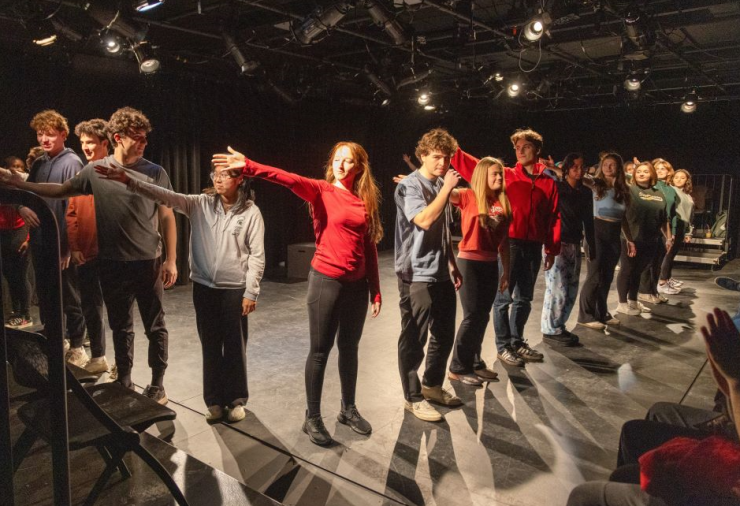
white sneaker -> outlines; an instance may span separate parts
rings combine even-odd
[[[438,411],[425,400],[416,402],[405,401],[404,409],[408,411],[421,420],[433,422],[441,421],[443,417]]]
[[[628,303],[619,303],[616,309],[616,312],[632,316],[640,315],[640,310],[636,308],[632,308],[632,302]]]
[[[685,282],[677,280],[673,278],[671,278],[668,280],[668,284],[672,285],[671,286],[679,288],[683,286]]]
[[[630,300],[629,302],[628,300],[630,310],[635,310],[639,312],[636,314],[645,313],[651,313],[652,311],[651,309],[643,305],[642,303],[638,301],[634,301]]]
[[[442,405],[453,407],[464,405],[463,404],[462,400],[456,396],[448,392],[440,386],[432,387],[427,387],[422,384],[422,394],[426,400],[435,402]]]
[[[669,282],[664,283],[666,284],[659,284],[657,288],[658,292],[662,294],[671,295],[675,295],[681,292],[680,288],[675,287],[671,286]]]
[[[228,422],[236,422],[240,421],[244,419],[246,415],[246,412],[243,405],[238,405],[235,407],[230,409],[227,418]]]
[[[83,368],[88,364],[89,358],[86,353],[83,346],[76,348],[70,348],[66,355],[66,361],[71,364],[81,368]]]
[[[652,304],[658,304],[657,299],[654,295],[650,294],[638,293],[638,301],[644,302]]]
[[[606,326],[604,323],[596,321],[591,321],[593,322],[578,322],[577,324],[585,327],[597,330],[603,330]]]
[[[108,372],[109,370],[109,365],[105,356],[97,357],[91,358],[85,367],[87,371],[94,374]]]

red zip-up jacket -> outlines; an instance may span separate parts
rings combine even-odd
[[[533,173],[537,176],[534,181],[527,175],[523,166],[518,162],[514,168],[504,168],[504,175],[507,196],[510,202],[512,210],[512,218],[509,230],[509,238],[523,240],[534,241],[544,244],[546,254],[558,255],[561,249],[560,232],[560,217],[558,209],[558,193],[555,181],[543,172],[546,167],[536,162]],[[452,165],[467,182],[471,180],[475,167],[480,160],[458,148],[451,161]]]

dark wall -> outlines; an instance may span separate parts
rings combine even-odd
[[[61,64],[3,55],[0,76],[2,103],[0,156],[17,155],[23,157],[35,142],[35,134],[28,125],[33,114],[45,108],[55,108],[67,117],[72,128],[77,122],[94,117],[107,118],[118,107],[129,105],[143,110],[154,124],[146,157],[165,165],[178,191],[196,192],[206,185],[210,155],[231,145],[256,160],[313,177],[321,177],[330,146],[340,140],[353,140],[365,146],[384,195],[383,214],[386,236],[380,247],[391,247],[395,214],[392,175],[408,170],[401,159],[402,153],[412,154],[419,135],[431,127],[444,126],[457,137],[462,147],[476,156],[495,155],[514,162],[509,136],[516,127],[531,126],[545,136],[544,154],[560,160],[568,151],[584,151],[589,163],[595,162],[598,151],[612,148],[629,157],[652,158],[659,156],[691,171],[709,173],[724,172],[737,174],[740,103],[701,103],[695,115],[681,114],[677,105],[532,114],[504,99],[483,108],[480,102],[461,105],[449,115],[424,114],[412,105],[386,109],[349,107],[338,102],[322,103],[301,102],[290,108],[269,92],[259,92],[249,81],[219,82],[201,77],[166,74],[145,77],[113,68],[101,72],[93,60]],[[266,246],[269,267],[285,259],[287,244],[314,240],[306,206],[285,189],[263,182],[256,182],[257,202],[267,223]],[[80,149],[73,135],[67,146]],[[187,252],[183,242],[179,251]]]

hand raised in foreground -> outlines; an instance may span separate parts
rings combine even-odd
[[[708,315],[707,322],[708,326],[702,327],[701,331],[706,343],[707,352],[713,373],[720,389],[727,395],[730,388],[737,388],[740,384],[740,333],[727,312],[715,307],[714,313]]]
[[[129,184],[130,178],[124,169],[115,166],[95,165],[94,170],[99,174],[105,179],[107,179],[120,182],[124,184]]]
[[[227,170],[237,170],[241,171],[246,165],[246,156],[243,154],[230,147],[227,147],[228,153],[223,153],[213,154],[212,161],[216,169]]]

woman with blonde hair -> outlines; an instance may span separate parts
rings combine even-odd
[[[450,202],[461,210],[462,239],[460,243],[457,263],[464,280],[459,292],[463,311],[463,319],[456,335],[453,358],[450,364],[448,377],[468,385],[479,386],[485,381],[496,380],[497,374],[489,369],[481,358],[481,345],[490,316],[496,292],[495,287],[498,283],[498,290],[504,290],[508,285],[509,268],[508,223],[511,216],[511,208],[506,193],[503,163],[496,158],[486,157],[478,162],[473,172],[469,189],[454,189],[450,196]],[[498,268],[499,252],[501,253],[502,275],[499,282]]]
[[[658,284],[658,290],[660,291],[662,287],[666,286],[680,290],[683,283],[672,278],[672,269],[675,258],[682,243],[691,241],[691,236],[694,208],[694,201],[691,195],[693,187],[691,175],[686,169],[679,169],[673,173],[671,185],[674,189],[677,195],[677,203],[676,207],[677,215],[675,230],[674,240],[663,261],[661,268],[660,278]]]
[[[320,406],[325,370],[329,355],[336,339],[339,355],[339,371],[343,403],[337,421],[350,426],[357,433],[367,435],[372,431],[371,425],[361,416],[355,405],[355,398],[358,363],[358,347],[365,321],[369,293],[373,318],[380,314],[381,302],[376,244],[382,237],[383,231],[379,215],[380,192],[372,175],[366,151],[358,143],[342,141],[333,146],[327,163],[324,180],[311,179],[276,168],[257,163],[229,147],[229,154],[214,154],[213,161],[217,168],[238,169],[247,177],[256,177],[285,186],[309,204],[316,238],[316,251],[311,263],[312,268],[309,274],[307,299],[310,334],[310,348],[305,371],[307,410],[303,430],[314,444],[325,446],[333,442],[321,418]]]

